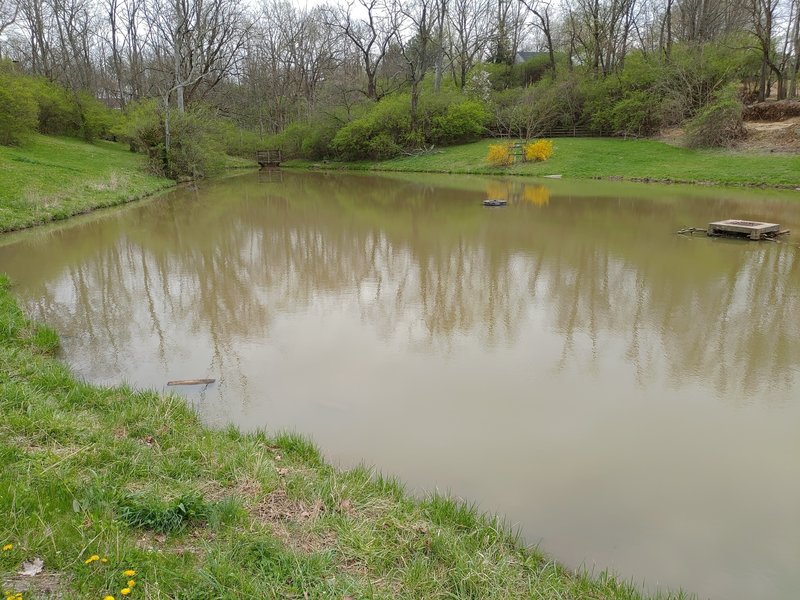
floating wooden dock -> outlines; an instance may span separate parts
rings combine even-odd
[[[731,219],[709,223],[707,230],[707,235],[712,236],[727,235],[731,236],[746,237],[752,240],[759,240],[763,238],[770,238],[783,233],[779,224]]]
[[[281,150],[260,150],[256,152],[256,160],[261,167],[279,167],[282,161],[282,154]]]

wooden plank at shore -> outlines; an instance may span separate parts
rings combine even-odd
[[[196,385],[206,385],[210,384],[215,383],[216,379],[191,379],[187,380],[175,380],[167,382],[167,386],[173,386]]]

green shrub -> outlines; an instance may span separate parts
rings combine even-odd
[[[454,144],[478,139],[485,131],[491,115],[484,102],[474,99],[467,99],[459,93],[443,91],[439,94],[424,96],[418,108],[418,120],[416,129],[411,130],[410,99],[407,94],[397,94],[374,104],[366,114],[341,127],[332,137],[330,144],[336,155],[346,160],[355,160],[367,158],[380,159],[397,155],[405,148],[417,148],[430,144]]]
[[[432,143],[443,145],[462,143],[478,139],[486,132],[486,126],[490,119],[491,115],[485,104],[477,100],[467,100],[454,104],[450,104],[445,110],[444,114],[433,116],[433,124],[429,138]]]
[[[33,95],[38,106],[38,131],[43,134],[76,136],[80,130],[80,117],[78,113],[76,104],[72,101],[66,89],[41,77],[26,78],[26,85]]]
[[[372,135],[372,124],[368,121],[364,119],[357,119],[339,129],[333,139],[331,144],[334,151],[338,156],[346,160],[355,160],[370,156],[370,139]]]
[[[165,143],[166,114],[162,105],[153,100],[131,104],[124,122],[114,130],[121,137],[127,140],[134,151],[147,151],[152,171],[174,179],[195,178],[205,177],[221,170],[225,162],[225,142],[227,129],[209,109],[200,105],[192,106],[183,113],[171,108],[169,113],[170,133],[170,144],[168,152]]]
[[[106,137],[119,119],[119,114],[107,108],[106,106],[86,92],[80,92],[74,96],[73,101],[75,105],[75,110],[78,120],[78,131],[75,133],[87,141]]]
[[[153,98],[132,103],[128,105],[123,119],[114,127],[113,134],[129,143],[131,152],[149,152],[163,142],[163,126],[159,117],[158,103]]]
[[[698,112],[696,116],[687,123],[686,130],[686,142],[689,147],[725,147],[746,136],[742,116],[742,104],[735,96],[734,88],[728,88],[720,95],[718,99]]]
[[[660,106],[660,99],[647,92],[639,91],[633,91],[626,94],[626,96],[612,107],[609,114],[610,128],[607,132],[628,135],[646,136],[657,132],[660,128],[662,122]]]
[[[16,76],[12,77],[20,90],[34,99],[37,107],[37,130],[42,134],[78,137],[88,141],[107,136],[119,119],[119,114],[111,110],[87,92],[72,92],[55,83],[41,77]]]
[[[572,127],[581,117],[581,111],[583,104],[583,91],[573,76],[564,76],[553,82],[547,79],[523,90],[504,92],[495,96],[497,109],[495,127],[499,132],[524,139],[529,139],[557,127]]]
[[[0,144],[7,145],[15,145],[20,143],[36,131],[38,107],[32,94],[12,76],[0,75]]]
[[[551,67],[549,55],[544,52],[530,58],[522,63],[513,66],[513,74],[515,83],[520,86],[525,86],[530,85],[539,81],[551,72]]]
[[[171,178],[178,179],[189,177],[193,179],[208,176],[221,171],[225,163],[225,155],[219,128],[219,121],[209,114],[203,106],[193,106],[182,113],[174,110],[170,114],[171,124],[171,143],[167,158],[166,174]]]
[[[367,151],[369,157],[376,159],[385,159],[393,157],[400,153],[403,150],[387,132],[382,132],[368,140]]]

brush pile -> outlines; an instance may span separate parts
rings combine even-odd
[[[743,110],[743,118],[747,121],[781,121],[795,117],[800,117],[800,101],[796,100],[780,100],[782,101],[763,102],[745,106]]]

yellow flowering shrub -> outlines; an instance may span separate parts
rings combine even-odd
[[[525,158],[528,161],[545,161],[551,157],[553,152],[553,144],[552,140],[548,140],[542,139],[526,144],[524,148]]]
[[[513,158],[511,154],[511,147],[507,144],[490,144],[486,159],[492,166],[506,166],[513,163]]]

